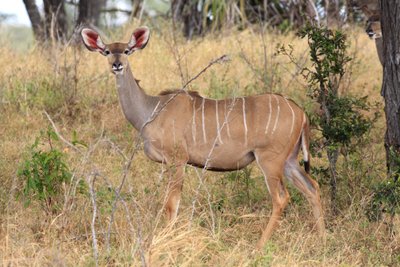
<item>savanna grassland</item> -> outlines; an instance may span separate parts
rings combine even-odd
[[[291,200],[284,214],[281,224],[262,252],[252,254],[256,242],[271,213],[271,201],[261,173],[254,163],[243,171],[228,173],[215,173],[187,167],[178,222],[173,228],[166,228],[162,208],[167,181],[162,165],[152,162],[145,157],[135,129],[130,126],[121,112],[113,77],[104,57],[97,53],[91,53],[79,44],[66,47],[49,46],[46,50],[35,47],[16,51],[13,43],[5,41],[0,47],[0,251],[1,266],[92,266],[96,264],[116,266],[140,266],[145,263],[156,266],[400,266],[400,220],[395,217],[392,232],[388,227],[388,220],[369,221],[366,215],[374,184],[386,177],[385,155],[383,146],[384,126],[383,106],[380,91],[382,71],[374,45],[361,28],[347,29],[349,45],[348,51],[352,60],[341,92],[362,96],[367,95],[370,102],[379,104],[369,113],[380,112],[381,116],[353,154],[338,159],[338,200],[339,214],[334,216],[330,210],[329,185],[323,173],[314,171],[313,175],[320,184],[327,228],[325,243],[316,233],[310,207],[302,195],[288,184]],[[307,42],[290,33],[285,35],[267,31],[264,35],[257,29],[242,31],[228,31],[187,42],[177,34],[173,35],[168,27],[157,29],[152,28],[152,35],[149,44],[144,50],[133,54],[129,59],[135,76],[148,94],[157,94],[167,88],[179,88],[216,58],[224,54],[229,55],[231,61],[213,66],[190,84],[191,90],[196,90],[205,96],[219,98],[270,92],[281,93],[293,99],[310,113],[319,111],[307,96],[307,84],[301,75],[299,67],[310,67]],[[70,182],[63,183],[50,203],[44,204],[33,195],[23,195],[26,181],[19,170],[31,159],[32,151],[48,151],[52,149],[58,150],[71,175]],[[129,25],[109,35],[109,40],[126,40],[137,25]],[[276,54],[278,44],[292,45],[298,67],[285,56]],[[321,158],[313,156],[312,165],[317,168],[328,166],[324,151]],[[313,131],[312,138],[319,139],[319,132]]]

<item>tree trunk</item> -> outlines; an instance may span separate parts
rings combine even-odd
[[[137,18],[139,17],[143,7],[144,1],[145,0],[131,0],[132,4],[132,12],[131,17],[133,18]]]
[[[45,22],[45,27],[47,38],[51,38],[52,40],[59,41],[64,41],[67,34],[68,25],[67,24],[67,19],[63,0],[44,0]]]
[[[379,60],[382,66],[383,66],[384,62],[383,55],[383,40],[382,38],[379,38],[375,39],[376,48]]]
[[[381,22],[383,38],[383,76],[382,95],[385,101],[385,107],[386,123],[387,127],[385,137],[385,144],[387,160],[388,174],[391,176],[400,170],[400,166],[398,160],[396,163],[396,156],[399,157],[400,153],[400,17],[397,15],[400,14],[400,1],[396,0],[385,0],[380,2],[381,10]]]
[[[103,0],[80,0],[78,10],[79,8],[78,14],[77,25],[90,25],[99,26],[100,22],[100,12],[104,7],[107,1]]]
[[[329,163],[330,179],[331,193],[331,210],[333,215],[336,216],[338,215],[338,211],[339,211],[338,207],[337,198],[337,173],[336,166],[339,155],[339,151],[337,148],[335,149],[328,148],[327,153],[327,155]]]
[[[174,21],[182,21],[184,25],[183,26],[183,30],[184,36],[188,39],[192,39],[193,36],[202,34],[204,29],[202,24],[203,18],[203,10],[198,10],[198,2],[195,0],[190,0],[186,1],[182,0],[172,0],[171,3],[171,8],[172,16]]]
[[[339,4],[339,0],[326,0],[326,10],[325,8],[327,15],[326,13],[327,19],[327,26],[331,27],[332,26],[339,26],[340,24],[340,16],[339,12],[340,12]]]
[[[34,34],[36,40],[40,42],[44,42],[45,40],[45,34],[43,22],[38,8],[35,2],[35,0],[23,0],[26,9],[31,23]]]

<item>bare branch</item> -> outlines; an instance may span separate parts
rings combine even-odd
[[[93,210],[91,226],[92,236],[93,256],[95,261],[95,265],[98,266],[98,246],[96,232],[95,225],[97,213],[97,209],[96,198],[94,188],[94,186],[97,174],[93,173],[88,176],[87,181],[89,188],[90,197],[92,204]]]
[[[195,196],[192,201],[192,210],[190,220],[190,227],[194,216],[195,206],[195,204],[197,200],[200,188],[202,185],[205,189],[207,194],[207,198],[208,204],[210,210],[212,225],[212,231],[214,235],[215,233],[215,218],[214,213],[212,209],[211,199],[211,195],[209,191],[204,182],[204,176],[211,158],[212,154],[213,153],[217,143],[219,133],[215,138],[212,146],[206,159],[206,161],[202,170],[200,174],[196,168],[195,170],[200,182],[196,190]],[[217,129],[218,133],[221,132],[228,122],[228,118],[234,107],[237,98],[233,98],[233,100],[226,115],[222,124],[219,129]]]
[[[214,60],[213,60],[195,76],[188,81],[182,88],[183,89],[179,90],[175,93],[162,105],[160,109],[158,109],[160,102],[157,105],[149,119],[144,123],[140,130],[140,133],[142,133],[143,129],[150,123],[155,120],[155,119],[162,110],[178,95],[183,91],[187,92],[186,89],[188,85],[199,77],[204,73],[206,72],[208,68],[217,63],[221,63],[226,62],[230,59],[227,55],[222,55],[222,56]]]
[[[118,12],[125,13],[129,15],[132,13],[132,10],[123,9],[117,8],[110,8],[106,9],[101,9],[100,12],[105,13],[116,13]]]
[[[123,172],[122,179],[120,184],[116,190],[114,190],[115,197],[111,206],[112,206],[109,225],[108,230],[106,235],[106,239],[105,244],[106,242],[107,253],[109,254],[111,249],[110,244],[110,237],[112,226],[114,222],[114,216],[118,202],[119,200],[123,201],[123,200],[120,194],[123,186],[125,182],[127,175],[132,163],[134,156],[137,152],[140,146],[140,139],[136,138],[135,146],[133,151],[130,157],[128,159],[125,154],[122,153],[122,151],[119,151],[121,155],[125,160],[125,166],[123,170]],[[114,143],[110,140],[106,140],[113,145],[111,146],[116,147]]]
[[[195,76],[188,81],[182,88],[182,90],[185,90],[188,85],[193,81],[195,80],[205,72],[206,72],[208,68],[209,68],[213,65],[217,63],[222,63],[226,62],[230,60],[229,56],[228,56],[224,54],[225,55],[223,55],[216,59],[211,61],[206,67]]]
[[[44,113],[51,124],[55,132],[60,139],[66,144],[74,150],[82,155],[84,154],[83,151],[82,151],[78,148],[63,137],[60,133],[54,122],[51,118],[49,114],[45,111],[44,112]]]

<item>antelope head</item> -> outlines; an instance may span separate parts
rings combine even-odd
[[[367,23],[365,27],[365,31],[371,39],[378,39],[382,37],[381,22],[381,12],[379,8],[379,3],[377,0],[374,0],[370,1],[364,1],[360,6],[361,9],[367,18]]]
[[[380,20],[380,16],[372,16],[368,18],[366,26],[366,32],[371,39],[378,39],[382,37],[382,33]]]
[[[105,44],[102,40],[99,34],[95,31],[91,29],[87,28],[82,28],[81,33],[82,39],[86,47],[91,51],[96,51],[103,55],[107,57],[111,70],[112,74],[118,75],[123,74],[128,64],[128,56],[132,54],[134,51],[142,49],[146,46],[150,36],[150,30],[146,27],[138,27],[133,33],[128,43],[122,43],[118,42],[109,44]]]

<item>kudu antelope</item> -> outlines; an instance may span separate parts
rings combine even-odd
[[[366,26],[365,30],[368,35],[371,39],[375,40],[376,47],[380,63],[383,65],[383,44],[381,27],[381,23],[380,21],[381,17],[381,13],[379,4],[379,0],[360,0],[356,1],[351,2],[355,7],[360,8],[367,18]]]
[[[112,73],[115,74],[117,87],[122,110],[126,118],[140,133],[144,141],[144,152],[151,160],[169,165],[169,182],[165,208],[168,219],[173,222],[176,218],[183,184],[184,166],[188,164],[216,171],[226,171],[239,170],[255,160],[264,174],[267,187],[271,195],[273,204],[272,215],[256,247],[261,248],[272,233],[289,199],[289,195],[283,183],[283,174],[305,195],[312,206],[318,230],[324,233],[324,224],[318,184],[308,174],[310,157],[309,148],[309,126],[307,118],[302,109],[292,101],[280,95],[274,94],[265,94],[231,99],[215,100],[202,97],[196,93],[183,91],[166,92],[156,96],[147,95],[138,84],[131,71],[128,56],[137,50],[144,49],[149,39],[149,28],[141,27],[134,31],[128,43],[119,43],[105,44],[96,31],[86,28],[81,31],[83,42],[90,51],[97,51],[107,57]],[[297,158],[300,149],[302,149],[307,172],[300,167]]]

